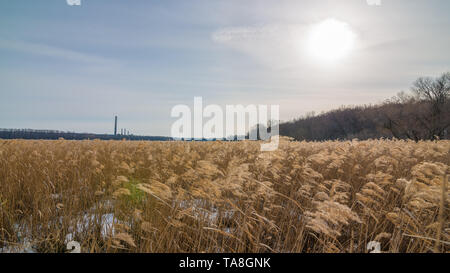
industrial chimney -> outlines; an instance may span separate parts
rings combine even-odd
[[[117,123],[118,119],[116,115],[115,117],[115,121],[114,132],[115,137],[117,134]]]

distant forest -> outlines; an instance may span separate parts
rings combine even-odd
[[[298,119],[280,124],[280,135],[292,137],[297,140],[306,140],[313,141],[345,139],[365,139],[388,138],[422,140],[449,139],[450,113],[450,71],[437,78],[420,78],[414,82],[410,93],[401,92],[394,97],[378,105],[343,107],[318,115],[310,114]]]
[[[90,139],[113,140],[120,140],[124,139],[129,140],[135,140],[158,141],[162,141],[173,140],[169,137],[157,136],[147,136],[125,135],[116,135],[100,134],[80,133],[66,132],[51,130],[43,130],[21,129],[0,129],[0,139],[44,139],[55,140],[63,138],[67,140],[81,140]]]

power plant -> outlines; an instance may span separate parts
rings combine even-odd
[[[172,141],[173,139],[169,137],[161,136],[140,136],[132,134],[130,131],[124,128],[120,129],[118,125],[118,117],[116,114],[114,117],[114,134],[106,133],[101,134],[89,133],[79,133],[67,131],[49,130],[21,129],[6,129],[0,128],[0,140],[5,139],[45,139],[56,140],[60,139],[73,140],[87,140],[91,139],[108,140],[121,140],[125,139],[129,140],[150,141]],[[119,128],[121,133],[119,133]]]
[[[119,135],[117,134],[118,126],[118,118],[119,117],[115,116],[114,127],[114,136],[115,136]],[[125,128],[121,128],[120,131],[120,135],[131,135],[129,130],[128,130]]]

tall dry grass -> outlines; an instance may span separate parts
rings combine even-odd
[[[364,141],[294,142],[283,137],[277,152],[260,152],[259,142],[152,142],[84,141],[26,141],[22,140],[0,141],[0,252],[66,252],[67,241],[80,241],[82,252],[356,252],[367,252],[367,244],[372,241],[380,242],[382,252],[446,252],[450,251],[449,197],[448,177],[450,161],[450,141],[421,142],[380,140]]]

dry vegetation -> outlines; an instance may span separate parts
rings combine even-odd
[[[26,141],[20,140],[0,141],[0,252],[34,251],[39,252],[66,252],[67,241],[80,241],[82,252],[366,252],[369,241],[379,241],[382,252],[450,252],[450,234],[447,179],[450,161],[450,141],[421,142],[384,140],[312,143],[308,142],[293,142],[284,138],[276,152],[262,153],[258,142],[138,142],[116,141]]]

